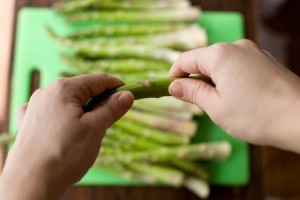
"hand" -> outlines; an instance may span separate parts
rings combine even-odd
[[[248,40],[240,40],[232,44],[220,43],[204,48],[193,50],[182,54],[172,67],[169,73],[170,76],[185,76],[189,74],[204,74],[211,77],[216,87],[214,87],[202,81],[190,79],[186,78],[174,81],[170,86],[169,90],[172,95],[180,99],[196,104],[204,109],[214,122],[219,125],[227,132],[233,136],[240,139],[251,143],[265,145],[270,145],[298,152],[300,153],[300,148],[298,144],[300,140],[300,127],[299,123],[300,115],[300,79],[277,61],[267,52],[261,49],[252,42]]]
[[[18,195],[22,195],[22,199],[56,199],[70,186],[80,179],[92,165],[98,154],[100,147],[102,138],[106,130],[117,120],[126,113],[133,103],[133,95],[128,92],[118,93],[113,95],[91,112],[84,113],[82,107],[89,98],[97,95],[107,90],[115,88],[124,84],[120,80],[106,75],[96,74],[92,75],[85,75],[56,81],[47,88],[37,90],[30,99],[29,104],[21,107],[17,117],[20,130],[18,134],[13,148],[7,160],[0,182],[0,193],[5,192],[6,199],[20,199]],[[14,188],[9,195],[4,189],[10,182],[9,189]]]

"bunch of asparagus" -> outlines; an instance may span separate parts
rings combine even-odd
[[[54,31],[48,28],[50,35],[59,43],[73,50],[76,54],[63,60],[68,64],[75,67],[80,66],[80,72],[85,73],[106,72],[117,71],[119,76],[120,65],[123,69],[122,74],[132,74],[126,70],[129,64],[131,69],[135,66],[140,70],[166,72],[172,63],[178,58],[179,54],[183,51],[205,46],[207,43],[207,37],[205,32],[197,23],[201,14],[201,9],[191,6],[187,0],[168,0],[164,1],[160,0],[147,1],[129,0],[67,0],[55,4],[55,8],[59,14],[63,14],[68,22],[78,28],[78,22],[82,28],[66,35],[62,36],[56,35]],[[150,73],[150,77],[165,76],[167,73]]]
[[[177,59],[181,52],[200,47],[206,46],[207,42],[206,32],[196,24],[202,12],[199,8],[194,7],[186,0],[66,0],[53,5],[58,14],[63,15],[70,26],[74,26],[77,30],[67,35],[58,35],[52,28],[47,27],[50,36],[58,43],[72,50],[73,54],[62,54],[61,58],[66,65],[70,66],[70,70],[63,72],[62,76],[70,76],[87,73],[107,73],[118,77],[126,83],[134,83],[138,81],[156,78],[165,78],[172,63]],[[99,156],[94,165],[117,173],[126,178],[142,180],[149,183],[162,182],[176,187],[185,186],[201,198],[206,198],[209,194],[208,175],[207,170],[197,161],[202,160],[225,160],[230,156],[231,148],[230,143],[223,141],[195,144],[191,144],[191,140],[196,133],[198,127],[192,116],[202,114],[201,109],[193,105],[179,101],[171,97],[166,97],[159,99],[146,99],[135,101],[132,109],[108,131],[103,141]],[[141,87],[137,94],[135,86],[125,88],[136,94],[136,98],[153,97],[168,95],[166,83],[170,84],[170,80],[156,83],[157,88],[162,90],[159,95],[149,91],[149,87]],[[152,84],[151,82],[141,82]]]

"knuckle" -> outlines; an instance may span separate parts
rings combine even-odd
[[[31,97],[31,98],[35,98],[41,95],[44,89],[40,88],[38,88],[38,89],[34,91]]]
[[[104,73],[100,73],[98,74],[97,74],[100,78],[105,79],[109,77],[109,75]]]
[[[198,105],[200,104],[199,101],[200,100],[201,100],[200,94],[201,96],[206,90],[207,85],[206,84],[202,84],[201,82],[197,84],[196,84],[192,90],[191,97],[192,102]]]
[[[218,43],[212,46],[213,49],[217,55],[224,56],[228,55],[231,51],[232,51],[233,47],[231,44],[222,42],[223,43]]]
[[[248,47],[257,47],[257,45],[252,41],[248,39],[240,39],[242,40],[238,40],[235,44],[237,44],[241,46]]]
[[[184,61],[185,57],[186,59],[187,53],[188,52],[184,52],[180,54],[176,60],[174,64],[176,65],[180,65],[181,62]]]
[[[65,78],[57,80],[52,84],[52,86],[53,88],[61,90],[64,90],[70,86],[69,81]]]
[[[118,120],[117,114],[117,110],[115,109],[114,108],[111,104],[107,103],[102,104],[100,105],[105,108],[108,112],[109,113],[108,117],[109,115],[108,119],[109,118],[108,120],[110,125],[111,125],[116,121]]]
[[[69,91],[74,91],[75,86],[74,85],[73,83],[66,78],[64,78],[62,79],[56,80],[56,81],[52,83],[48,89],[49,90],[48,92],[52,94],[59,94],[61,98],[62,97],[65,97],[72,93]]]
[[[90,117],[88,123],[86,124],[85,125],[86,130],[97,130],[99,127],[99,123],[102,123],[98,121],[100,120],[99,119],[95,117]]]

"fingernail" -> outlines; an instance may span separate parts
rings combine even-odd
[[[183,97],[184,93],[183,91],[183,87],[181,83],[175,82],[174,82],[169,86],[169,90],[170,94],[176,97]]]
[[[127,91],[123,92],[122,92],[118,99],[120,103],[123,108],[128,108],[132,106],[134,99],[133,94]]]

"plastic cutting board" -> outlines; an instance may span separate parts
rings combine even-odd
[[[19,12],[18,19],[14,65],[13,72],[13,78],[10,119],[10,132],[17,132],[15,116],[16,109],[21,105],[29,100],[31,76],[34,70],[40,71],[40,84],[43,88],[54,80],[59,78],[59,73],[67,67],[63,64],[59,58],[59,53],[65,49],[50,39],[45,29],[46,25],[53,27],[55,31],[62,35],[81,27],[72,26],[65,23],[62,17],[56,15],[51,9],[43,8],[24,8]],[[248,145],[229,136],[221,129],[212,123],[208,117],[198,117],[199,129],[194,141],[204,141],[227,140],[231,142],[233,147],[233,153],[229,160],[222,162],[208,162],[204,164],[209,166],[211,177],[210,183],[220,185],[242,185],[247,184],[249,177],[249,154]],[[244,37],[244,31],[243,20],[239,13],[217,12],[204,12],[199,22],[207,31],[210,45],[217,42],[231,42]],[[97,168],[91,168],[88,172],[78,184],[85,185],[136,185],[145,184],[139,181],[126,180],[113,173]]]

